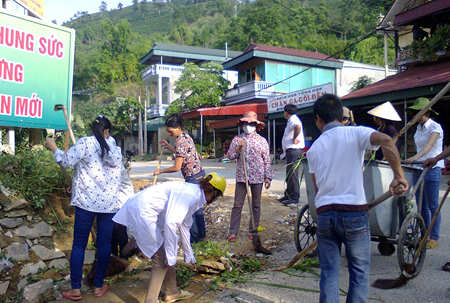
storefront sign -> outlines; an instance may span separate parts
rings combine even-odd
[[[268,113],[272,113],[282,111],[284,110],[284,106],[288,104],[295,104],[298,108],[303,107],[312,106],[315,101],[321,96],[325,94],[333,94],[333,87],[332,83],[328,83],[323,85],[312,87],[307,89],[301,90],[294,92],[281,95],[267,99]]]
[[[75,36],[75,30],[59,26],[22,15],[0,10],[0,126],[38,128],[67,129],[63,112],[54,112],[54,105],[59,104],[66,105],[70,111],[71,105]]]
[[[29,11],[30,11],[36,16],[41,19],[44,19],[44,0],[13,0],[17,3],[22,6]]]

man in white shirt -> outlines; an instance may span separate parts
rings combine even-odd
[[[289,205],[293,203],[297,204],[300,196],[299,185],[299,165],[298,161],[303,154],[303,149],[305,146],[305,142],[302,123],[296,114],[297,110],[296,106],[292,104],[287,104],[284,109],[284,116],[287,121],[287,123],[282,140],[282,147],[283,151],[286,155],[287,164],[286,169],[286,182],[287,186],[283,197],[277,200],[285,205]]]
[[[368,214],[368,207],[363,186],[363,174],[362,167],[366,149],[376,150],[381,146],[384,155],[395,175],[390,185],[391,193],[398,184],[403,184],[405,188],[394,194],[401,194],[407,190],[408,184],[404,177],[397,148],[390,137],[367,127],[346,127],[341,124],[343,113],[341,101],[336,95],[325,94],[314,103],[313,112],[316,124],[322,133],[307,152],[308,165],[316,190],[315,205],[318,217],[317,222],[318,253],[321,270],[320,291],[320,302],[339,302],[339,269],[341,244],[345,245],[349,274],[349,286],[347,302],[367,302],[369,292],[370,236]],[[341,174],[342,170],[349,172],[344,179]]]

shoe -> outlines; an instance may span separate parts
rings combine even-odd
[[[437,247],[438,245],[439,247],[439,242],[438,244],[437,240],[432,239],[428,241],[426,245],[427,245],[427,249],[433,249]]]
[[[172,300],[168,301],[165,302],[167,303],[171,303],[176,302],[182,300],[188,299],[192,297],[193,295],[193,294],[187,291],[181,290],[181,294],[176,298]]]
[[[444,267],[443,265],[442,268],[445,272],[446,271],[450,272],[450,262],[446,262],[448,263],[445,263]]]
[[[67,291],[63,293],[62,292],[62,297],[73,301],[77,301],[82,299],[82,296],[81,295],[77,296],[70,295],[68,294],[69,290]]]
[[[108,289],[108,286],[107,285],[103,285],[102,290],[101,292],[96,294],[97,293],[92,294],[96,297],[100,297],[104,295]]]
[[[292,204],[298,204],[298,201],[296,200],[288,200],[281,202],[283,205],[288,206]]]
[[[285,196],[284,196],[281,198],[276,199],[278,202],[283,203],[281,202],[285,201],[289,200],[289,198]]]
[[[236,240],[236,236],[234,235],[230,235],[229,239],[228,237],[228,242],[235,242]]]

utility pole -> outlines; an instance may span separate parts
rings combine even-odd
[[[144,103],[144,154],[148,154],[148,150],[147,133],[147,109],[149,97],[150,95],[149,91],[149,87],[150,86],[146,85],[146,97]]]
[[[142,155],[143,153],[143,145],[142,128],[142,111],[140,108],[139,112],[138,129],[138,133],[139,151],[139,155]],[[142,107],[141,98],[141,87],[139,90],[139,102]]]

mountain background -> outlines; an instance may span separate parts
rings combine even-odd
[[[133,0],[130,6],[121,5],[113,8],[108,7],[107,1],[102,1],[98,13],[77,12],[64,26],[76,29],[76,47],[74,73],[74,91],[97,87],[92,100],[82,95],[75,95],[74,101],[109,103],[117,97],[139,96],[139,88],[143,88],[141,77],[141,72],[145,67],[139,63],[139,59],[149,52],[155,42],[161,42],[202,47],[224,49],[226,41],[230,50],[244,51],[250,42],[319,52],[339,58],[382,66],[384,62],[383,55],[383,38],[375,34],[357,43],[361,38],[374,31],[379,14],[386,14],[394,0],[326,0],[321,1],[305,0],[174,0],[170,2],[155,2]],[[389,62],[394,61],[394,42],[389,39]]]

